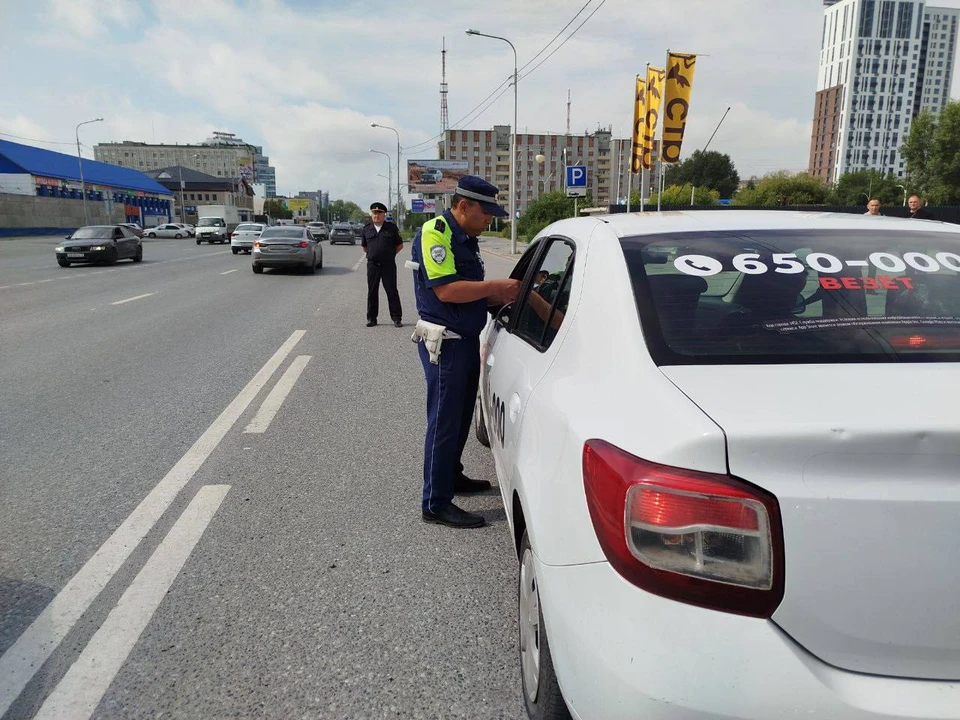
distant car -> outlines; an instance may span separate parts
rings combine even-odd
[[[307,226],[312,235],[319,241],[321,239],[329,239],[329,232],[326,223],[319,221],[308,222]]]
[[[169,223],[150,228],[145,231],[145,235],[150,238],[175,238],[177,239],[190,236],[188,232],[185,228],[178,224]]]
[[[837,720],[960,718],[960,577],[951,548],[960,547],[960,462],[960,233],[953,224],[821,213],[690,211],[565,219],[542,230],[511,273],[522,285],[516,301],[498,310],[481,335],[477,437],[490,447],[518,563],[518,660],[529,717],[686,720],[813,717]]]
[[[350,222],[334,222],[330,232],[329,241],[331,245],[342,242],[348,243],[352,245],[356,244],[358,235]]]
[[[74,263],[99,263],[112,264],[121,259],[130,259],[137,263],[142,261],[142,242],[132,229],[123,225],[104,225],[102,226],[84,226],[74,232],[55,248],[57,262],[62,267],[68,267]]]
[[[210,245],[216,242],[223,244],[229,240],[229,235],[226,222],[223,218],[217,217],[201,217],[198,221],[195,237],[197,246],[206,240]]]
[[[420,184],[434,184],[438,183],[442,180],[443,176],[441,171],[432,169],[422,173],[420,177]]]
[[[120,223],[121,226],[129,228],[132,231],[139,237],[143,237],[143,231],[139,224],[135,223]]]
[[[241,250],[249,254],[253,251],[254,242],[261,236],[266,227],[263,223],[241,223],[231,235],[231,248],[234,255],[238,254]]]
[[[265,268],[302,267],[312,274],[323,265],[322,248],[305,226],[279,226],[265,229],[253,245],[252,269],[254,273],[262,273]]]
[[[179,223],[172,223],[178,225],[186,230],[189,236],[195,236],[195,229],[193,225],[185,223],[177,222]]]
[[[350,223],[353,227],[354,232],[357,239],[362,239],[363,223],[355,222]]]

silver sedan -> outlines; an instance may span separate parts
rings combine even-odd
[[[305,226],[278,226],[266,228],[253,245],[252,268],[254,273],[262,273],[265,268],[298,267],[305,268],[312,274],[322,267],[323,261],[322,248]]]
[[[178,239],[189,236],[188,231],[183,227],[177,224],[168,223],[170,224],[162,224],[148,229],[144,231],[144,235],[150,238],[174,238]]]
[[[260,237],[266,226],[260,223],[240,223],[231,235],[231,245],[232,253],[236,255],[242,250],[248,254],[252,251],[255,241]]]

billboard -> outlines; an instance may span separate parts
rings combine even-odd
[[[254,180],[253,158],[249,156],[241,156],[237,158],[237,177],[245,180],[248,184],[252,184]]]
[[[410,208],[412,213],[417,213],[436,214],[436,199],[411,199],[411,204]]]
[[[445,194],[453,194],[460,178],[469,174],[469,163],[465,160],[408,160],[408,176],[409,192],[414,193],[421,193],[430,195]]]
[[[308,211],[310,207],[310,203],[309,199],[303,198],[289,198],[284,201],[288,209],[293,212],[303,212]]]

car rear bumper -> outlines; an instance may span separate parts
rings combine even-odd
[[[246,249],[252,249],[254,240],[231,239],[231,247]]]
[[[264,253],[254,248],[252,260],[253,264],[267,268],[294,267],[311,267],[314,262],[313,252],[308,249],[302,251],[286,253]]]
[[[960,705],[960,683],[880,677],[839,670],[818,660],[770,621],[702,609],[651,595],[623,580],[607,562],[565,567],[547,566],[537,561],[539,592],[553,660],[563,693],[575,717],[613,720],[642,717],[693,720],[745,719],[758,720],[789,716],[857,720],[901,718],[957,718]]]

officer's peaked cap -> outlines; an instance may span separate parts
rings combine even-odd
[[[496,202],[496,197],[499,191],[496,186],[479,177],[471,175],[466,175],[459,180],[455,195],[477,201],[486,212],[497,217],[504,217],[509,214]]]
[[[370,211],[379,210],[384,212],[388,211],[386,205],[380,202],[375,202],[370,205]]]

